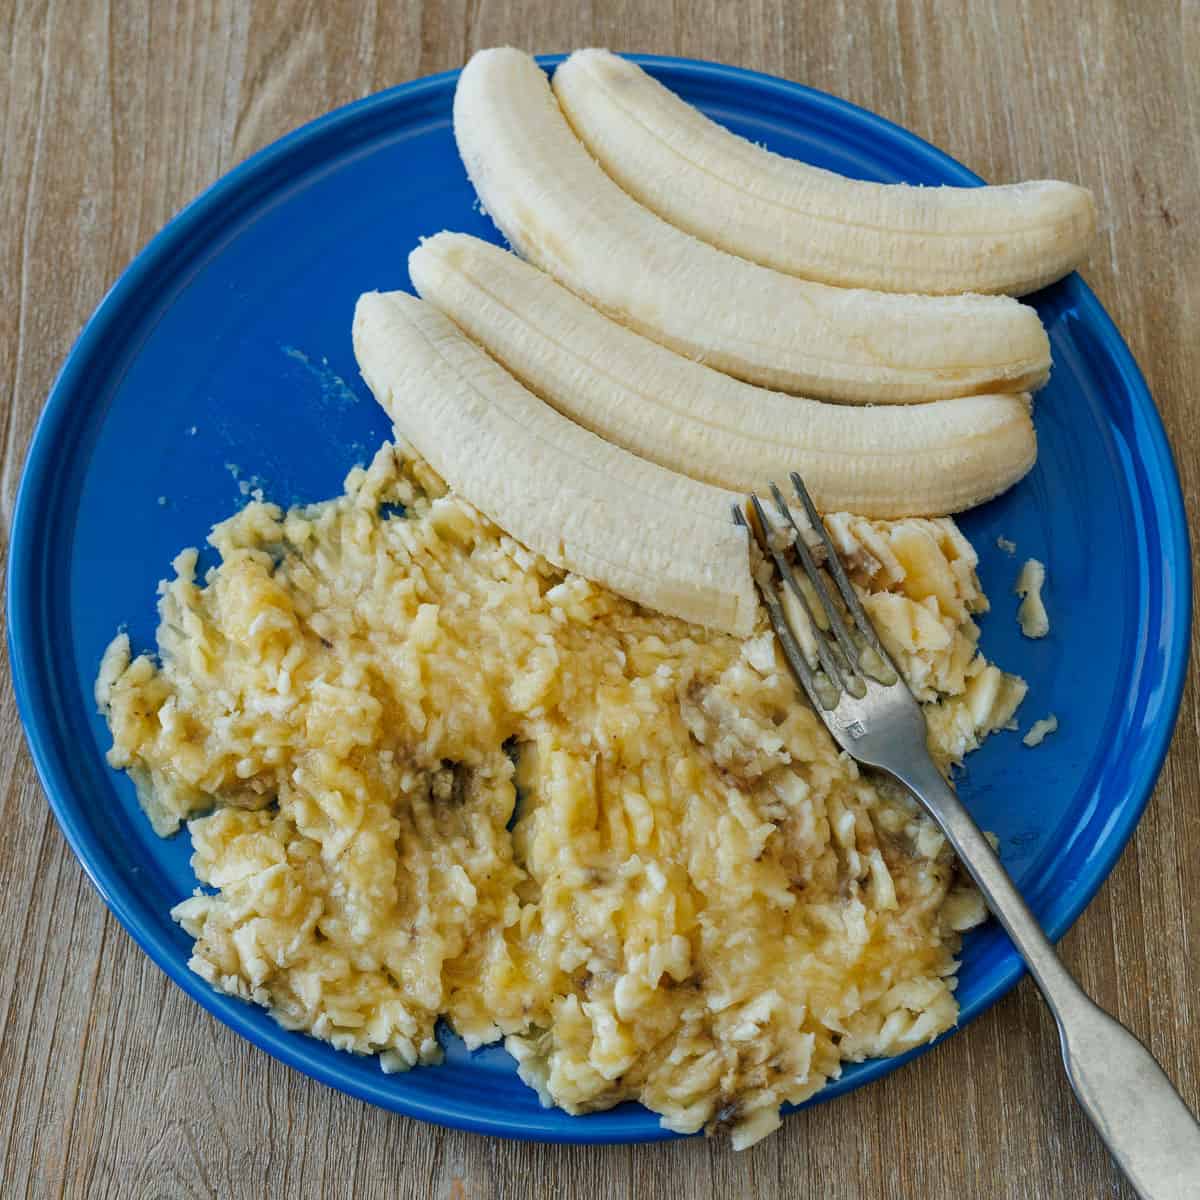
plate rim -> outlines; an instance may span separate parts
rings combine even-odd
[[[607,1111],[603,1125],[545,1129],[504,1111],[497,1116],[462,1110],[454,1096],[433,1098],[375,1088],[312,1059],[304,1037],[273,1024],[267,1029],[248,1026],[243,1003],[214,990],[165,947],[143,923],[73,813],[73,802],[38,709],[45,688],[27,641],[36,627],[38,583],[31,553],[38,528],[36,503],[55,459],[57,431],[70,421],[71,396],[109,326],[125,319],[146,281],[196,241],[204,242],[215,217],[227,222],[230,204],[239,209],[271,186],[295,150],[390,110],[400,100],[416,104],[458,78],[461,68],[407,81],[325,113],[278,138],[226,172],[171,218],[119,274],[86,322],[55,377],[29,443],[10,524],[6,632],[16,705],[42,789],[70,848],[106,904],[141,949],[183,991],[241,1038],[292,1068],[355,1098],[425,1121],[508,1138],[572,1144],[625,1143],[664,1140],[681,1136],[657,1125],[657,1114],[630,1104]],[[1112,357],[1151,461],[1142,463],[1149,489],[1143,506],[1157,517],[1163,562],[1162,597],[1164,612],[1173,623],[1159,686],[1159,715],[1131,773],[1128,802],[1111,828],[1104,853],[1089,859],[1092,873],[1084,887],[1076,889],[1065,916],[1047,926],[1054,941],[1071,927],[1109,876],[1149,803],[1178,719],[1190,645],[1193,572],[1186,512],[1177,468],[1161,417],[1133,355],[1100,300],[1075,272],[1062,283]],[[798,97],[837,121],[849,121],[872,140],[882,135],[897,149],[962,184],[980,184],[982,179],[949,155],[900,125],[840,97],[765,73],[700,59],[629,53],[631,61],[699,79],[753,87],[786,101]],[[850,1085],[833,1080],[804,1105],[821,1103],[879,1079],[935,1046],[999,1001],[1026,972],[1011,949],[984,991],[960,1015],[959,1023],[933,1042],[892,1058],[869,1060]],[[542,67],[555,66],[566,54],[536,56]]]

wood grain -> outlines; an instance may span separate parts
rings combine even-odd
[[[198,0],[145,4],[0,0],[2,159],[0,163],[0,502],[7,525],[28,439],[58,365],[103,291],[160,225],[203,187],[255,149],[325,110],[398,81],[460,65],[476,47],[507,42],[543,52],[588,44],[703,57],[784,75],[842,95],[906,125],[994,180],[1051,175],[1080,180],[1097,191],[1105,228],[1085,274],[1121,327],[1146,373],[1174,443],[1192,518],[1200,501],[1200,82],[1200,4],[1017,0],[898,0],[878,7],[832,1],[458,0],[436,3]],[[0,1187],[3,1197],[426,1197],[451,1200],[516,1197],[745,1197],[1084,1198],[1129,1195],[1061,1083],[1053,1029],[1029,984],[932,1055],[853,1096],[788,1119],[780,1133],[743,1156],[703,1139],[637,1148],[532,1147],[442,1130],[377,1111],[312,1083],[252,1049],[192,1004],[149,963],[104,908],[50,818],[17,725],[7,661],[0,670]],[[1171,754],[1145,819],[1109,882],[1065,941],[1066,959],[1092,993],[1150,1043],[1194,1107],[1200,1098],[1200,711],[1189,687]]]

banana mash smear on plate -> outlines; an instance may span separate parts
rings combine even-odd
[[[173,914],[195,940],[191,968],[221,990],[267,1007],[282,1024],[359,1053],[377,1053],[386,1072],[438,1060],[434,1023],[443,1016],[472,1048],[501,1038],[543,1100],[577,1114],[639,1099],[675,1131],[724,1128],[744,1147],[776,1127],[780,1104],[810,1097],[849,1060],[901,1053],[952,1026],[958,934],[985,916],[979,896],[961,882],[940,832],[906,797],[860,775],[801,699],[764,623],[745,641],[653,614],[530,554],[453,493],[404,446],[384,445],[369,468],[351,472],[344,497],[288,512],[255,501],[211,534],[222,563],[197,581],[195,550],[181,552],[162,594],[157,657],[133,657],[125,634],[112,641],[95,688],[114,737],[109,762],[130,772],[155,831],[166,837],[187,821],[197,877],[216,891],[182,899]],[[972,614],[985,608],[972,550],[950,519],[883,522],[838,515],[829,522],[887,646],[925,703],[939,760],[954,762],[1011,718],[1025,687],[980,657]]]

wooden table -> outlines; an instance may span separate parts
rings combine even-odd
[[[1193,519],[1200,500],[1200,6],[1195,1],[1127,3],[901,0],[873,13],[852,0],[677,0],[401,3],[81,2],[2,0],[0,14],[3,157],[0,161],[0,359],[4,450],[0,494],[7,523],[30,432],[60,361],[103,292],[149,237],[198,191],[257,148],[323,111],[397,82],[460,65],[476,48],[506,42],[545,52],[587,45],[703,57],[763,70],[835,92],[905,125],[996,181],[1053,175],[1089,184],[1098,197],[1104,228],[1085,274],[1129,340],[1157,398],[1178,456]],[[429,1127],[363,1105],[315,1084],[250,1047],[190,1002],[146,959],[102,905],[51,819],[22,739],[5,661],[0,685],[0,1194],[84,1197],[593,1197],[1070,1198],[1128,1195],[1062,1082],[1053,1027],[1028,982],[963,1034],[899,1073],[837,1102],[788,1118],[781,1132],[745,1155],[703,1138],[645,1147],[582,1148],[521,1145]],[[1065,957],[1093,995],[1147,1040],[1195,1108],[1200,1090],[1200,710],[1189,688],[1171,754],[1148,812],[1113,876],[1064,943]]]

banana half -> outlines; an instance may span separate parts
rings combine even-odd
[[[581,428],[533,395],[432,306],[406,293],[365,293],[357,303],[353,328],[354,349],[363,377],[397,428],[452,488],[519,541],[557,566],[576,572],[652,609],[742,637],[753,631],[758,605],[750,573],[747,532],[731,522],[730,507],[737,496],[647,462]]]
[[[600,168],[564,118],[544,73],[527,53],[506,47],[478,52],[462,71],[454,99],[454,130],[461,157],[483,205],[515,248],[582,298],[651,339],[741,379],[781,390],[859,403],[907,403],[983,393],[1025,391],[1044,383],[1050,368],[1049,342],[1035,311],[1007,297],[902,295],[829,286],[780,273],[717,249],[666,222],[631,197]]]
[[[1046,180],[979,188],[925,187],[857,181],[766,151],[713,122],[632,63],[601,49],[578,50],[554,72],[553,90],[574,131],[607,173],[629,194],[670,223],[719,248],[777,270],[834,285],[937,294],[972,292],[1025,294],[1062,277],[1083,261],[1096,229],[1096,207],[1090,190],[1065,182]]]
[[[763,491],[770,480],[785,482],[789,471],[800,471],[822,511],[848,511],[875,518],[943,515],[967,509],[1007,489],[1027,472],[1036,460],[1036,440],[1027,397],[1008,395],[973,396],[902,407],[848,407],[762,390],[690,361],[607,318],[540,271],[498,247],[463,234],[443,233],[425,241],[409,255],[409,273],[417,290],[532,391],[572,421],[646,459],[709,484],[739,492]]]

